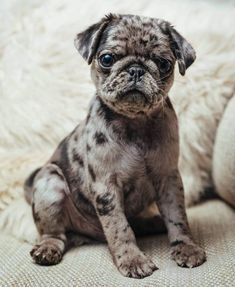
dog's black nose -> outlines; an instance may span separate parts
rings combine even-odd
[[[129,67],[128,67],[127,71],[130,75],[131,76],[131,80],[135,80],[136,82],[140,81],[145,72],[145,71],[141,66],[137,65],[133,65]]]

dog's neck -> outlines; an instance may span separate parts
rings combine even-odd
[[[134,118],[130,118],[124,115],[118,113],[114,111],[103,102],[101,98],[97,96],[92,101],[90,110],[91,116],[98,117],[102,121],[103,121],[106,127],[110,132],[110,134],[114,136],[115,140],[122,139],[122,141],[135,144],[145,149],[151,148],[155,144],[159,144],[159,141],[164,142],[165,139],[171,137],[177,138],[178,131],[177,124],[177,118],[175,114],[174,110],[169,99],[165,100],[160,109],[159,108],[154,110],[148,115],[140,115]]]
[[[173,105],[172,104],[168,96],[167,96],[158,104],[153,107],[147,112],[141,112],[134,114],[130,117],[129,114],[124,112],[120,112],[112,108],[106,103],[102,100],[100,96],[96,95],[95,99],[100,107],[104,112],[106,115],[108,119],[108,121],[115,119],[116,120],[122,120],[128,122],[140,122],[138,123],[144,122],[142,123],[147,122],[150,120],[159,118],[164,118],[168,109],[174,111]]]

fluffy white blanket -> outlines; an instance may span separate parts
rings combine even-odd
[[[31,170],[44,163],[58,142],[85,116],[88,103],[94,91],[90,79],[88,66],[77,53],[73,45],[73,39],[76,33],[109,12],[138,14],[167,19],[190,41],[197,51],[197,59],[184,78],[177,74],[174,86],[170,94],[179,117],[181,141],[181,149],[180,166],[186,191],[186,201],[188,206],[198,200],[203,189],[212,186],[211,171],[213,146],[217,126],[226,105],[234,92],[235,66],[235,6],[231,1],[141,0],[118,1],[76,0],[49,0],[45,1],[35,0],[1,0],[0,53],[0,228],[17,236],[28,240],[34,240],[35,232],[29,208],[25,203],[22,196],[22,182]]]

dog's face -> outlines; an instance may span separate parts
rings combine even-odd
[[[178,61],[179,71],[183,76],[186,69],[192,64],[195,59],[195,52],[190,44],[167,22],[162,20],[144,17],[129,15],[114,15],[110,14],[78,35],[74,42],[81,55],[91,64],[91,74],[99,96],[109,107],[118,112],[130,117],[134,117],[140,114],[146,114],[161,103],[166,96],[173,83],[175,62]]]

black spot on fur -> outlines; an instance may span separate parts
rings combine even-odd
[[[94,138],[96,142],[97,145],[101,145],[107,142],[108,140],[106,136],[101,132],[96,132],[94,136]]]
[[[89,144],[87,144],[86,149],[87,147],[87,151],[88,153],[91,149],[91,148]]]
[[[176,240],[172,242],[170,244],[171,247],[184,243],[182,240]]]
[[[113,202],[114,198],[114,195],[109,192],[104,193],[106,194],[98,195],[96,199],[97,207],[98,214],[101,216],[109,215],[115,207],[115,203]]]
[[[173,224],[174,225],[179,227],[183,227],[185,225],[181,222],[175,222],[170,219],[169,218],[169,223]]]
[[[32,187],[35,177],[37,174],[41,169],[42,168],[37,168],[36,170],[32,172],[28,178],[26,180],[24,184],[24,189],[26,190],[28,188]]]
[[[145,48],[148,42],[148,40],[146,40],[140,39],[140,44],[144,46]]]
[[[92,204],[89,199],[85,196],[81,190],[77,190],[75,196],[76,194],[76,205],[79,210],[82,210],[89,214],[95,215],[96,214],[94,206]]]
[[[86,125],[89,121],[91,116],[90,113],[90,112],[89,112],[86,119]]]
[[[41,219],[39,215],[35,210],[35,205],[33,201],[32,206],[32,210],[33,216],[35,223],[39,223]]]
[[[100,106],[97,111],[97,114],[100,116],[104,117],[105,121],[108,123],[109,123],[117,118],[117,117],[116,113],[109,108],[98,96],[99,103],[100,101]]]
[[[182,204],[180,204],[178,205],[179,209],[184,209],[184,205]]]
[[[81,191],[77,190],[77,193],[78,197],[77,195],[78,200],[84,202],[85,204],[89,204],[90,202]]]
[[[128,19],[123,19],[123,24],[126,26],[130,25],[129,24],[127,20]]]
[[[96,212],[94,207],[90,200],[84,195],[82,191],[78,190],[76,194],[75,195],[75,199],[74,201],[77,209],[81,212],[88,215],[93,215],[91,216],[96,217]]]
[[[58,173],[58,171],[54,169],[50,171],[50,175],[53,175],[59,177],[63,182],[64,179],[62,175]]]
[[[151,22],[143,22],[142,24],[144,28],[148,29],[149,28],[153,28],[153,23]]]
[[[67,139],[65,138],[60,144],[58,148],[60,148],[60,161],[54,162],[54,163],[60,167],[63,171],[64,173],[65,169],[69,166],[69,163],[67,151]]]
[[[176,226],[183,227],[184,225],[184,224],[180,222],[175,222],[177,223],[172,223]]]
[[[60,160],[56,161],[55,164],[59,166],[63,172],[63,176],[64,175],[67,182],[70,188],[71,181],[70,183],[71,179],[70,166],[70,164],[68,156],[68,149],[67,145],[68,145],[67,141],[63,141],[63,144],[61,146],[60,151],[61,149],[60,156]]]
[[[64,141],[64,142],[60,149],[60,156],[58,160],[51,162],[57,165],[62,170],[63,174],[71,192],[73,192],[74,188],[79,188],[83,181],[82,175],[80,173],[71,171],[71,164],[68,157],[68,152],[67,141]]]
[[[91,177],[93,181],[96,181],[96,175],[91,165],[89,163],[88,165],[88,170]]]
[[[84,163],[82,157],[77,153],[75,149],[73,151],[73,160],[74,162],[78,162],[78,163],[82,168],[84,165]]]
[[[151,42],[154,41],[156,41],[157,43],[158,39],[157,35],[153,34],[150,34],[149,38]]]
[[[123,230],[123,232],[126,232],[130,225],[128,223]]]
[[[128,40],[128,38],[124,36],[120,36],[116,35],[114,37],[113,35],[113,40],[116,40],[120,42],[120,41],[127,42]]]

